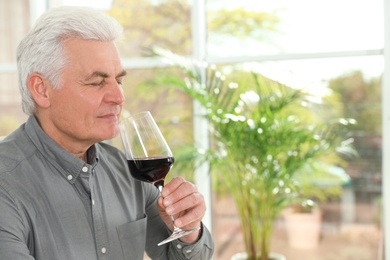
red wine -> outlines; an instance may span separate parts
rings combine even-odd
[[[143,158],[132,160],[128,160],[128,164],[130,171],[131,175],[136,179],[141,181],[153,183],[157,186],[163,184],[165,177],[171,168],[174,162],[174,157],[153,157],[151,158]]]

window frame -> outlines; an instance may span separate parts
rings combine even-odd
[[[378,55],[383,56],[384,60],[384,67],[382,85],[382,169],[383,186],[382,189],[383,202],[390,201],[390,178],[389,174],[383,174],[390,172],[390,160],[386,159],[390,157],[390,16],[385,14],[390,14],[390,1],[383,0],[384,6],[383,10],[384,20],[384,49],[374,49],[353,51],[331,52],[305,53],[297,53],[274,55],[250,56],[219,58],[208,58],[206,51],[206,0],[192,0],[192,29],[193,53],[192,58],[214,64],[230,64],[246,62],[253,62],[293,60],[322,58],[351,57]],[[211,183],[209,173],[209,167],[206,165],[195,172],[195,179],[200,191],[204,194],[209,210],[205,217],[205,224],[211,228],[212,219],[211,210]],[[133,59],[129,58],[123,60],[124,69],[142,69],[168,66],[163,61],[157,58],[139,58]],[[62,0],[29,0],[31,24],[48,8],[61,5]],[[203,147],[208,147],[207,130],[207,122],[195,117],[196,122],[194,131],[196,140],[202,143]],[[384,237],[390,237],[390,205],[384,203],[383,209],[384,223]],[[0,74],[5,73],[16,72],[16,63],[2,63],[0,66]],[[390,238],[384,241],[384,248],[386,259],[390,259]],[[196,111],[202,111],[198,104],[194,103]]]

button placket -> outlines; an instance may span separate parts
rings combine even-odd
[[[96,202],[95,203],[95,199],[94,192],[92,191],[93,189],[93,187],[92,186],[94,185],[91,185],[91,200],[92,206],[94,206]],[[91,173],[90,182],[92,179],[92,183],[94,178],[95,173],[95,169],[92,169]]]
[[[109,249],[108,242],[105,232],[104,223],[102,216],[101,206],[99,203],[98,197],[94,190],[95,174],[95,169],[92,168],[90,172],[91,172],[90,181],[91,197],[92,211],[93,219],[93,223],[95,231],[95,239],[97,247],[99,258],[100,259],[104,259],[107,255]],[[84,170],[83,166],[82,171]]]

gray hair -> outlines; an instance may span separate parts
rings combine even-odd
[[[17,63],[19,78],[19,87],[22,99],[22,107],[24,112],[28,115],[34,114],[36,110],[36,105],[27,86],[27,78],[33,73],[38,73],[42,75],[57,89],[61,87],[61,82],[60,73],[67,61],[63,55],[63,41],[69,38],[78,37],[88,40],[94,40],[111,42],[119,40],[123,35],[123,27],[113,18],[100,11],[85,7],[78,7],[64,6],[50,9],[39,18],[32,29],[20,43],[17,49]]]

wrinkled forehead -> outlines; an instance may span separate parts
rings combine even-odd
[[[90,74],[97,71],[111,75],[117,75],[124,72],[118,50],[114,42],[110,42],[93,40],[87,40],[73,37],[65,40],[63,46],[63,54],[65,61],[65,68],[70,68],[82,71],[86,74]]]

